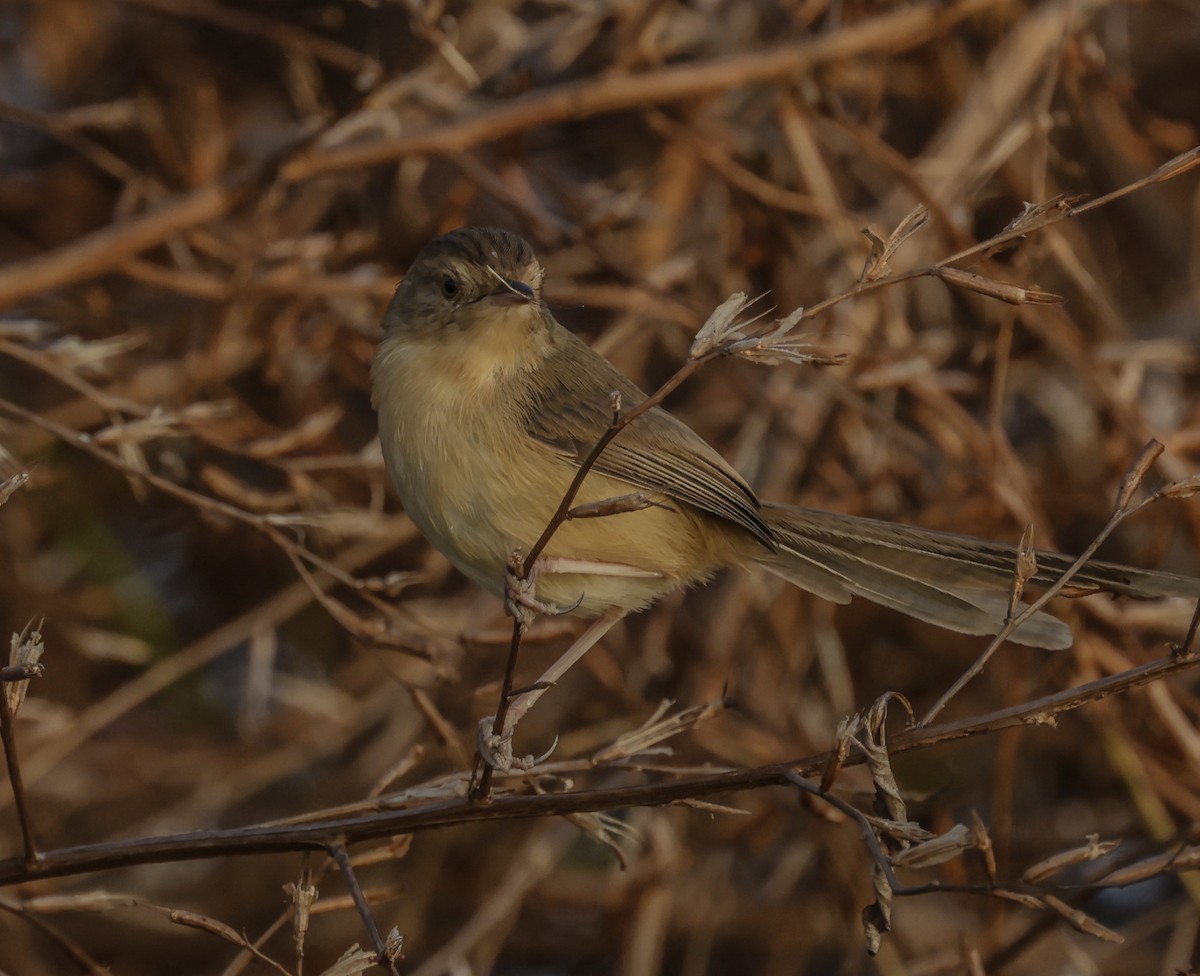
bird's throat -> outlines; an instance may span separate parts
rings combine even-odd
[[[543,318],[544,311],[535,305],[493,305],[484,301],[461,311],[456,332],[430,351],[435,359],[441,353],[441,361],[429,365],[469,394],[483,395],[492,392],[497,384],[511,384],[514,379],[535,369],[545,358],[549,345]]]

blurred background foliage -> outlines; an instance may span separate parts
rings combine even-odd
[[[924,265],[998,232],[1030,202],[1108,194],[1200,142],[1200,8],[1187,0],[952,0],[932,3],[561,0],[433,4],[383,1],[33,0],[0,8],[0,399],[31,414],[0,408],[0,478],[28,469],[31,480],[0,508],[0,612],[10,633],[44,617],[47,676],[33,685],[16,724],[38,839],[47,847],[251,822],[345,804],[468,769],[477,718],[492,711],[509,631],[498,602],[461,579],[399,512],[380,461],[367,378],[383,306],[414,253],[433,235],[470,222],[514,228],[536,244],[554,313],[647,388],[671,375],[708,312],[737,289],[785,311],[853,288],[871,249],[864,227],[883,237],[919,202],[932,219],[890,262],[896,271]],[[721,362],[690,382],[668,404],[728,456],[764,497],[1015,541],[1032,524],[1038,544],[1079,552],[1107,520],[1122,473],[1151,436],[1167,445],[1151,482],[1200,470],[1200,183],[1190,174],[1146,188],[969,264],[978,273],[1063,295],[1063,306],[1007,305],[926,278],[838,305],[814,327],[850,359],[825,371]],[[944,895],[901,900],[880,957],[866,957],[858,912],[871,898],[869,861],[854,825],[777,789],[720,798],[742,814],[679,808],[622,811],[626,865],[567,822],[489,824],[420,833],[363,869],[381,926],[405,934],[408,973],[1168,973],[1189,967],[1197,938],[1196,892],[1169,875],[1086,899],[1085,908],[1126,938],[1114,945],[999,899]],[[660,773],[599,769],[574,785],[620,784],[702,764],[745,767],[823,751],[839,718],[893,689],[928,708],[983,645],[860,603],[837,609],[763,577],[734,573],[619,627],[521,726],[534,751],[561,735],[557,757],[586,756],[647,718],[662,698],[690,706],[729,693],[737,704],[674,741]],[[1095,832],[1137,857],[1194,832],[1200,819],[1200,698],[1186,679],[1094,704],[1051,727],[1011,731],[902,757],[895,765],[915,819],[937,831],[978,812],[989,826],[1003,879]],[[20,898],[107,889],[217,917],[299,972],[281,907],[281,885],[299,878],[299,855],[174,863],[18,887],[0,912],[0,970],[19,974],[267,971],[224,942],[137,907],[36,915],[55,938],[12,911]],[[1092,598],[1055,604],[1078,632],[1074,649],[1055,655],[1009,646],[952,707],[954,717],[982,713],[1158,658],[1185,632],[1191,607]],[[1200,505],[1159,504],[1120,531],[1105,556],[1199,575]],[[308,935],[303,971],[318,973],[364,934],[334,872]],[[532,680],[574,626],[549,620],[532,633],[520,672]],[[923,873],[950,882],[984,878],[976,856]],[[6,857],[21,850],[7,789],[1,797]],[[853,799],[869,780],[851,771],[838,782]]]

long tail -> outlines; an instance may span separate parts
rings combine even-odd
[[[783,578],[832,602],[847,603],[856,595],[957,632],[982,635],[995,634],[1003,627],[1017,554],[1017,547],[957,534],[921,529],[888,522],[791,506],[765,504],[761,513],[777,538],[778,551],[760,560],[763,566]],[[1185,596],[1200,599],[1200,579],[1091,560],[1072,578],[1070,586],[1139,597]],[[1016,630],[1013,641],[1054,650],[1071,646],[1072,636],[1067,624],[1041,611]],[[1038,571],[1031,581],[1048,586],[1074,562],[1074,557],[1038,550]]]

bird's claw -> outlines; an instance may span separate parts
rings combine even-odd
[[[480,720],[477,733],[477,752],[484,763],[498,772],[507,773],[514,769],[521,771],[529,771],[549,758],[557,747],[558,741],[557,735],[548,750],[540,756],[529,754],[522,756],[514,756],[512,746],[513,728],[509,728],[501,734],[496,734],[494,724],[495,716],[489,716]]]
[[[530,625],[535,614],[554,616],[569,614],[580,607],[584,598],[583,594],[571,605],[563,607],[536,598],[536,583],[539,571],[536,560],[527,578],[524,574],[524,557],[518,549],[512,553],[505,568],[504,608],[507,614],[517,619],[524,628]]]
[[[503,773],[509,771],[516,761],[512,749],[513,729],[503,734],[496,734],[494,724],[495,716],[487,716],[479,721],[477,733],[477,752],[484,763],[493,769]]]

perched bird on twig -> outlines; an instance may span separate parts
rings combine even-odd
[[[435,239],[424,248],[396,292],[384,318],[384,334],[373,365],[373,399],[378,412],[383,455],[405,509],[426,537],[469,577],[496,594],[504,594],[510,557],[538,540],[587,454],[613,423],[613,394],[625,410],[638,406],[646,394],[556,320],[541,298],[542,269],[527,242],[503,229],[464,228]],[[1005,623],[1018,550],[1014,547],[967,536],[794,506],[760,502],[751,488],[697,433],[656,406],[629,424],[599,455],[578,492],[577,504],[598,503],[640,492],[647,503],[630,511],[562,523],[537,559],[526,599],[532,604],[598,618],[572,649],[575,660],[619,619],[681,586],[702,582],[722,567],[754,564],[838,604],[860,596],[954,631],[995,635]],[[1091,561],[1072,580],[1072,586],[1143,597],[1200,596],[1200,579]],[[1017,628],[1010,639],[1037,647],[1062,648],[1071,644],[1071,631],[1061,620],[1040,612]],[[1038,550],[1035,583],[1050,584],[1073,562],[1069,557]]]

